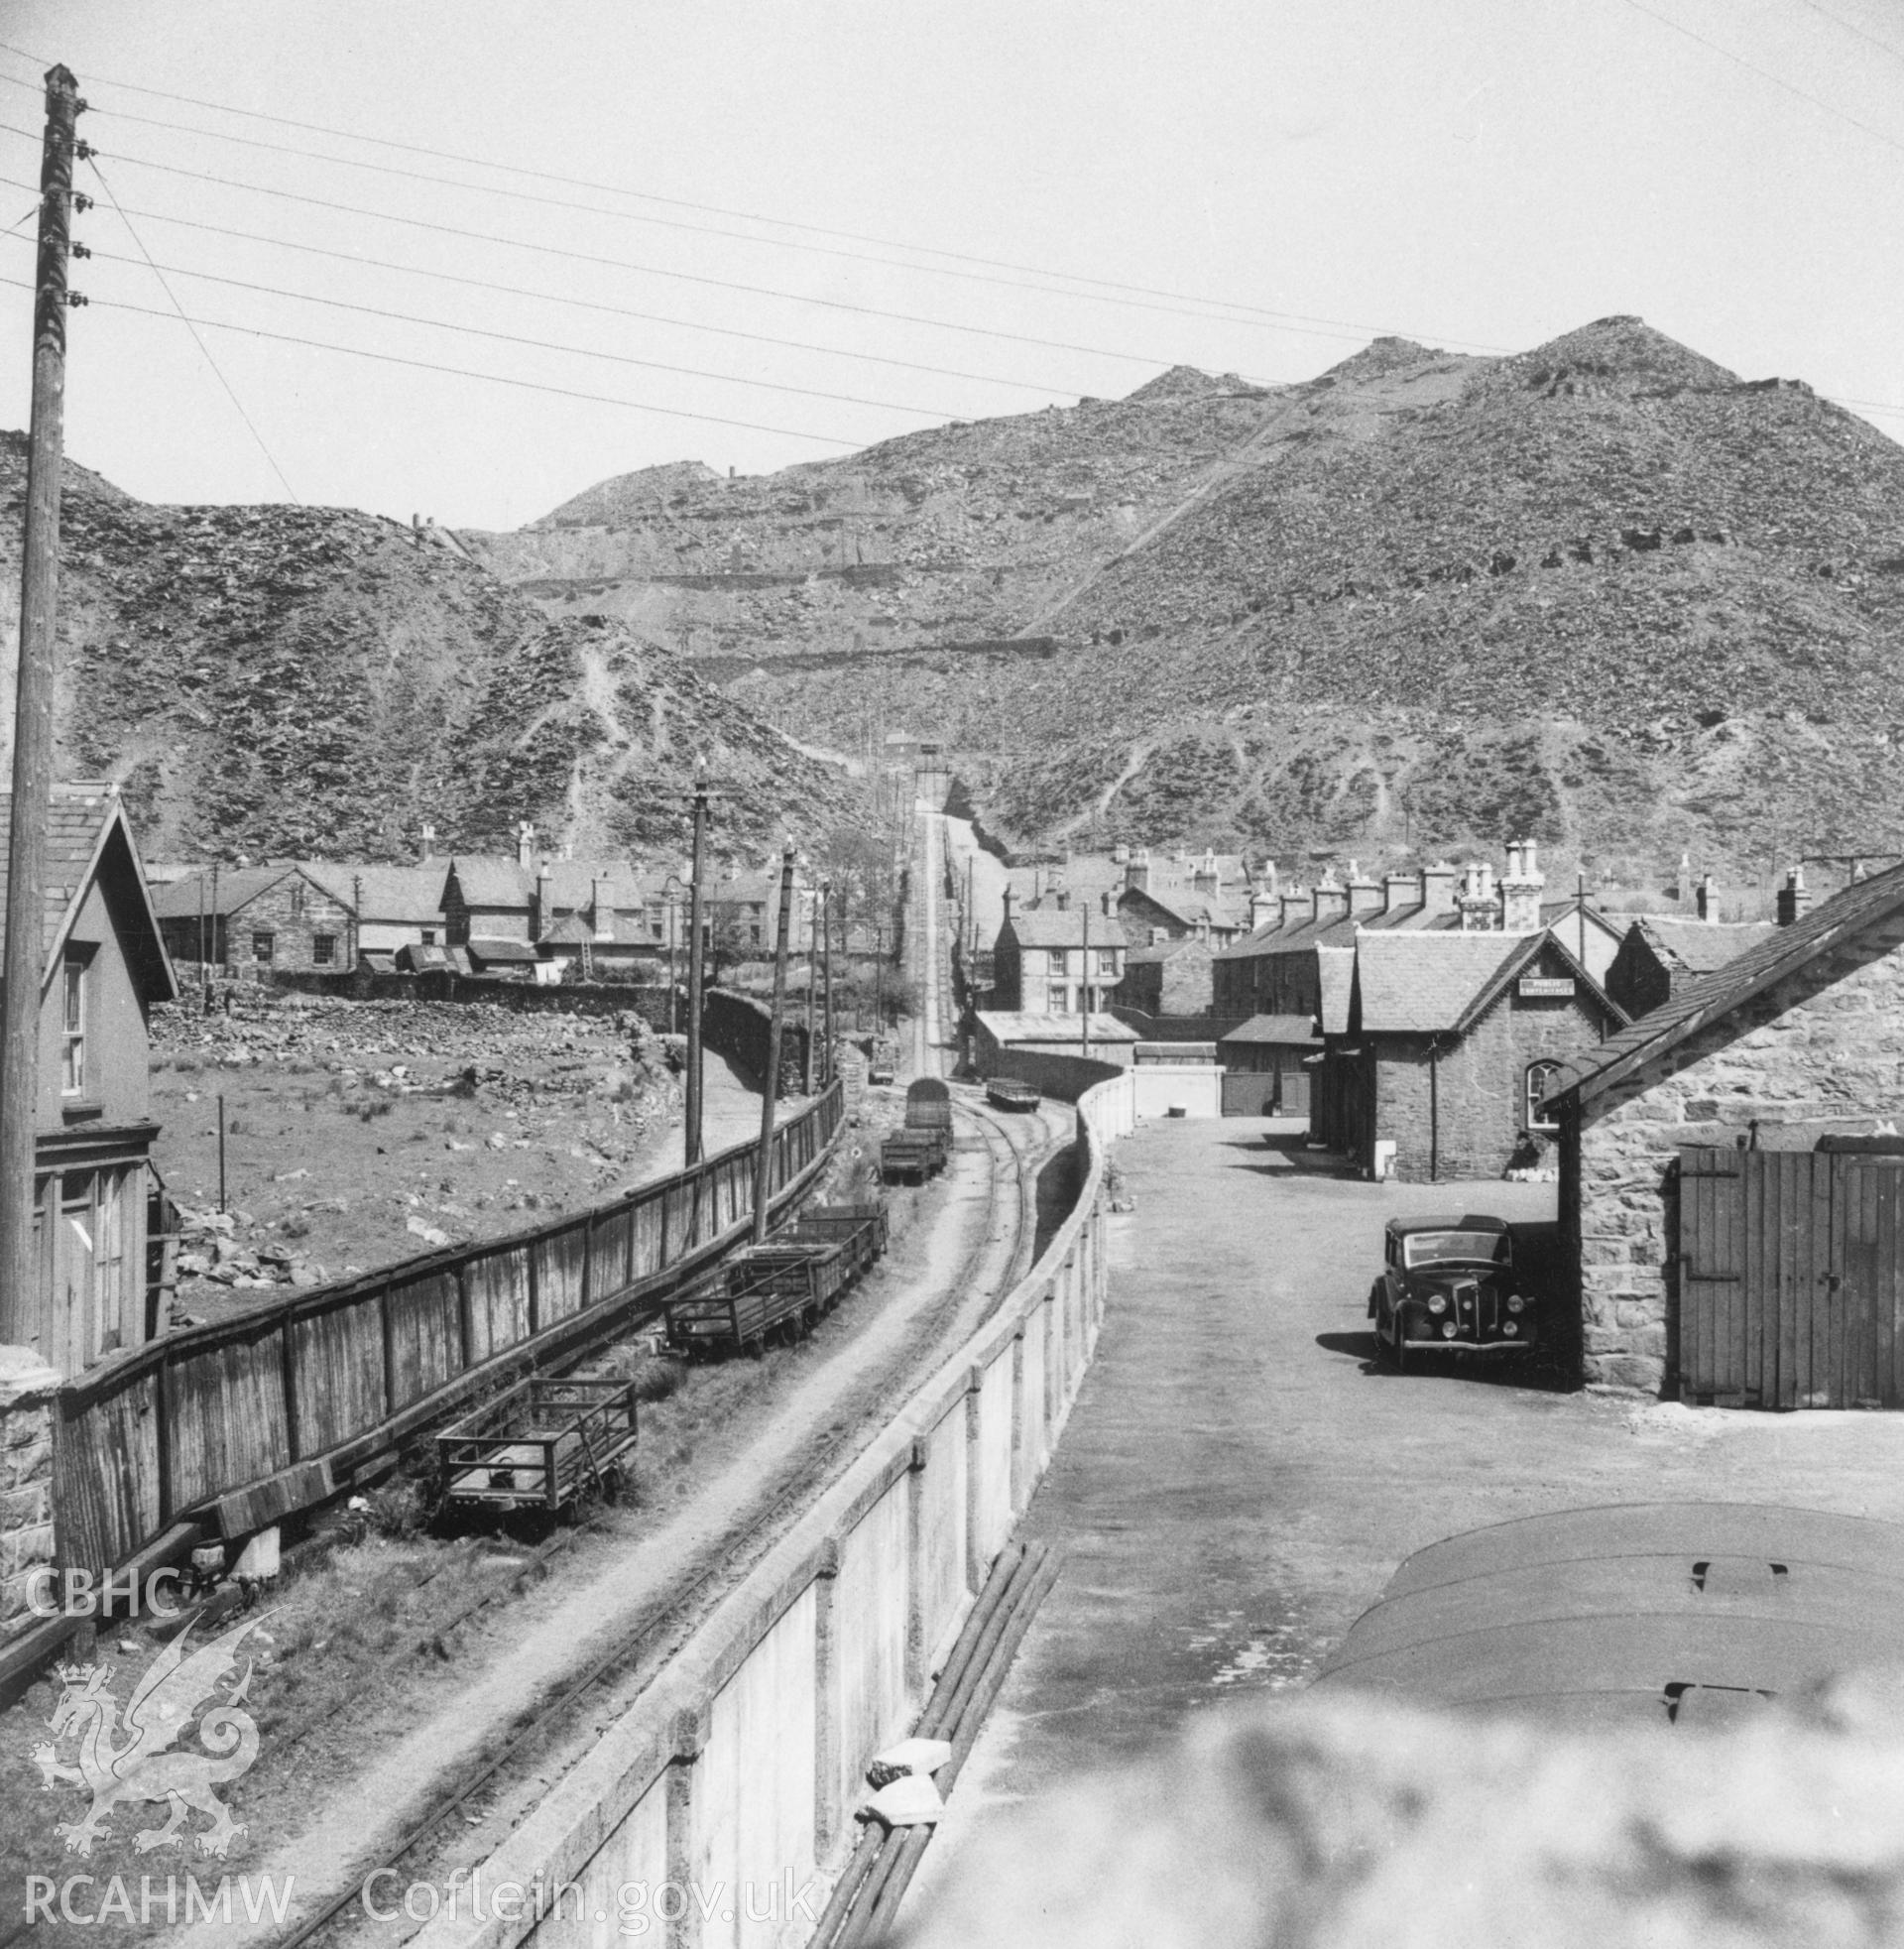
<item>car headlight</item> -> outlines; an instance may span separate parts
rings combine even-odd
[[[1514,1321],[1510,1320],[1502,1323],[1502,1332],[1504,1337],[1514,1338],[1518,1336],[1518,1326]]]
[[[1445,1322],[1442,1327],[1443,1337],[1451,1339],[1455,1337],[1459,1329],[1456,1321],[1451,1319]]]
[[[1519,1294],[1509,1294],[1505,1301],[1506,1310],[1511,1314],[1518,1314],[1525,1308],[1527,1301]]]
[[[1438,1315],[1446,1311],[1448,1303],[1445,1294],[1436,1293],[1429,1296],[1426,1302],[1427,1309],[1431,1314]]]

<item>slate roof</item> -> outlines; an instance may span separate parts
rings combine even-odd
[[[579,914],[570,913],[562,915],[542,931],[540,937],[541,943],[565,945],[592,942],[595,938],[595,931]]]
[[[1640,916],[1634,923],[1664,965],[1703,975],[1717,969],[1778,931],[1775,921],[1722,923],[1675,916]]]
[[[499,856],[456,856],[445,873],[445,886],[449,871],[453,871],[466,907],[528,910],[535,889],[534,871],[523,868],[515,858]]]
[[[1232,1043],[1320,1046],[1321,1042],[1312,1018],[1303,1016],[1256,1015],[1218,1039],[1217,1047]]]
[[[1033,1041],[1082,1041],[1083,1020],[1076,1014],[979,1011],[975,1018],[1000,1044]],[[1134,1043],[1140,1039],[1136,1033],[1111,1015],[1094,1012],[1090,1017],[1090,1039],[1095,1042]]]
[[[211,869],[153,891],[152,902],[154,913],[162,918],[195,918],[201,910],[208,918],[218,915],[229,917],[297,870],[287,865],[246,868],[220,869],[214,879]]]
[[[1186,951],[1195,951],[1205,944],[1191,937],[1164,941],[1129,949],[1125,955],[1126,967],[1161,963],[1169,960]]]
[[[1548,937],[1543,933],[1515,934],[1475,931],[1416,931],[1408,932],[1365,932],[1357,944],[1357,978],[1361,1000],[1360,1023],[1363,1033],[1449,1033],[1460,1027],[1476,1002],[1517,958],[1524,958]]]
[[[472,936],[467,944],[467,952],[473,961],[501,963],[535,963],[538,958],[534,947],[525,940],[503,937]]]
[[[1012,914],[1008,923],[1021,947],[1041,948],[1078,947],[1085,945],[1086,911],[1074,905],[1065,911],[1048,906]],[[1124,948],[1126,943],[1119,921],[1099,911],[1089,911],[1089,945],[1095,948]]]
[[[342,905],[355,911],[361,921],[431,925],[441,919],[448,870],[448,861],[414,866],[360,865],[324,861],[303,863],[303,871]]]
[[[1625,1077],[1659,1059],[1684,1040],[1822,954],[1904,911],[1904,864],[1850,886],[1711,972],[1688,983],[1669,1000],[1592,1051],[1561,1068],[1546,1101],[1553,1105],[1571,1097],[1584,1104]]]
[[[103,869],[109,850],[122,845],[147,938],[127,942],[133,968],[149,1000],[175,1000],[177,989],[130,824],[118,795],[99,784],[55,784],[50,794],[43,883],[40,979],[60,948],[91,881]],[[6,897],[10,874],[12,793],[0,791],[0,967],[4,967]]]
[[[558,911],[588,908],[593,904],[595,879],[605,876],[610,881],[611,905],[633,909],[644,906],[646,899],[635,862],[624,859],[551,859],[548,863],[551,906]]]

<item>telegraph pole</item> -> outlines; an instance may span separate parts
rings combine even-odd
[[[703,855],[708,812],[708,792],[704,778],[697,776],[693,801],[688,959],[689,1012],[687,1045],[684,1162],[690,1167],[702,1158],[703,1062],[702,1039],[703,986]]]
[[[752,1240],[761,1245],[767,1237],[772,1186],[772,1158],[781,1051],[781,1018],[785,987],[794,850],[790,838],[783,847],[780,871],[774,972],[766,1072],[764,1080],[761,1136],[756,1167]]]
[[[823,1015],[824,1055],[822,1085],[829,1088],[833,1080],[834,1062],[834,1027],[830,957],[832,912],[831,905],[831,885],[830,881],[821,883]]]
[[[807,962],[805,1021],[805,1043],[803,1067],[803,1093],[809,1097],[813,1094],[815,1083],[814,1045],[818,944],[816,900],[809,894],[809,940]]]
[[[1081,914],[1083,928],[1083,982],[1081,992],[1082,1019],[1081,1039],[1081,1055],[1088,1059],[1090,1051],[1090,928],[1089,924],[1090,913],[1088,894],[1082,901]]]
[[[42,1339],[34,1232],[38,1035],[43,981],[45,835],[52,770],[52,719],[62,454],[66,283],[75,121],[80,108],[73,73],[58,64],[47,73],[33,350],[33,383],[18,664],[13,731],[4,998],[0,1003],[0,1344],[31,1345]]]

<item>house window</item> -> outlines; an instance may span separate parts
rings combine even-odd
[[[334,966],[336,942],[335,935],[318,933],[312,935],[311,946],[311,958],[313,966]]]
[[[1551,1118],[1542,1119],[1540,1105],[1562,1067],[1559,1062],[1542,1060],[1530,1064],[1525,1073],[1525,1127],[1529,1130],[1551,1131],[1559,1127]]]
[[[419,933],[419,944],[426,946],[432,946],[436,944],[436,930],[432,928],[420,928]]]
[[[252,956],[255,962],[267,965],[273,961],[275,950],[275,936],[272,931],[259,929],[252,932]]]
[[[1067,951],[1063,949],[1048,950],[1047,962],[1048,970],[1052,975],[1063,977],[1067,972]]]
[[[1097,949],[1096,970],[1099,975],[1116,979],[1118,972],[1118,954],[1115,948]]]
[[[68,953],[63,964],[61,1038],[61,1092],[64,1097],[83,1095],[86,1079],[85,1054],[85,1034],[87,967],[85,957]]]

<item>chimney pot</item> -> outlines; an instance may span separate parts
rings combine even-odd
[[[518,858],[519,866],[526,870],[532,866],[534,858],[535,826],[531,821],[520,821],[517,828],[518,834]]]
[[[1707,872],[1701,879],[1696,894],[1698,917],[1703,921],[1716,922],[1720,919],[1720,894],[1713,875]]]
[[[1812,903],[1812,895],[1806,887],[1802,865],[1796,865],[1789,872],[1786,884],[1779,892],[1777,898],[1777,921],[1780,926],[1791,926],[1808,911]]]

